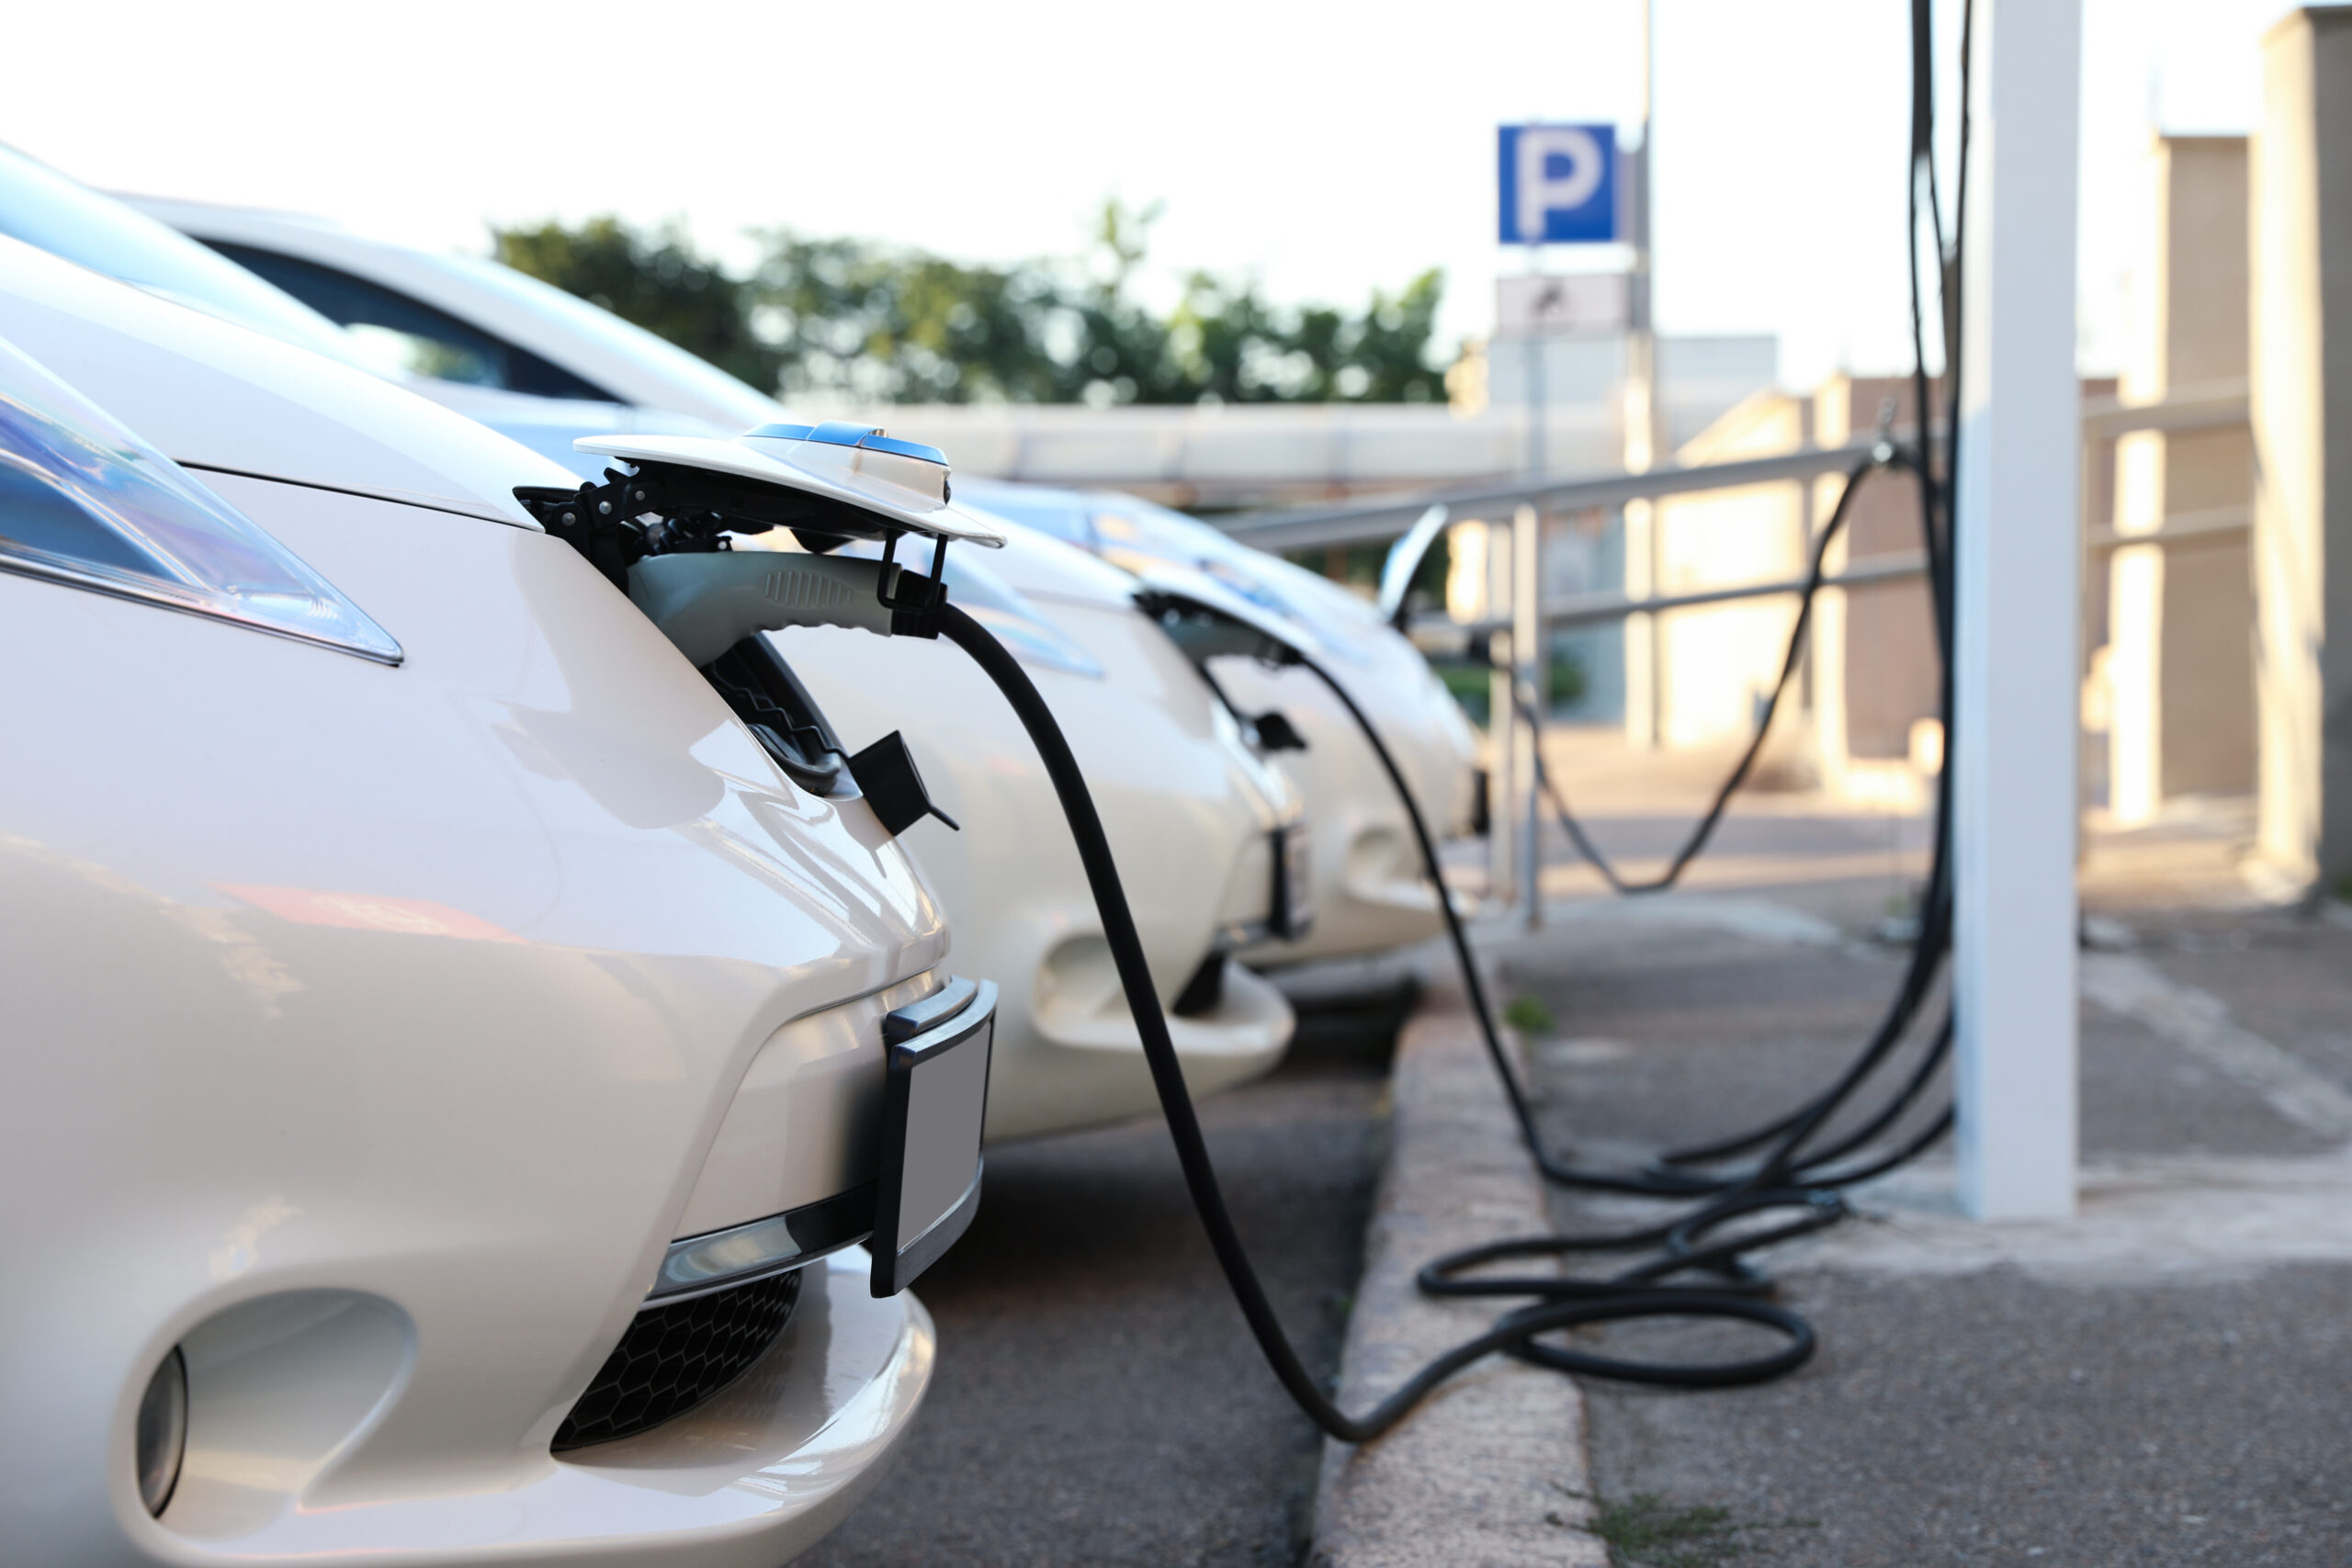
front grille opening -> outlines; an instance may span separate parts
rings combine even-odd
[[[801,1272],[794,1270],[683,1302],[642,1310],[557,1431],[550,1449],[558,1453],[636,1436],[697,1407],[732,1383],[768,1349],[790,1319],[801,1289]]]

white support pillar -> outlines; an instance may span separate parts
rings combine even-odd
[[[2077,1145],[2076,833],[2079,389],[2074,364],[2080,0],[1979,0],[1975,24],[1956,555],[1955,873],[1961,1200],[1980,1219],[2064,1217],[2074,1212]]]

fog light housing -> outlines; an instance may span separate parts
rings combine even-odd
[[[180,1474],[186,1443],[188,1402],[186,1369],[182,1352],[175,1347],[156,1369],[140,1403],[135,1427],[135,1463],[141,1496],[151,1515],[160,1516],[171,1499]]]

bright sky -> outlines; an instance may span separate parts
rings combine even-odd
[[[818,6],[707,0],[565,6],[416,0],[393,8],[242,0],[117,0],[111,5],[28,6],[6,24],[15,68],[0,102],[0,138],[100,186],[327,213],[355,227],[435,248],[481,249],[484,223],[616,212],[644,221],[681,216],[702,241],[742,260],[755,225],[887,238],[974,260],[1073,251],[1104,196],[1166,205],[1153,241],[1159,284],[1192,266],[1257,275],[1275,299],[1353,305],[1434,264],[1450,276],[1446,336],[1490,328],[1494,274],[1525,265],[1495,247],[1494,125],[1520,119],[1631,119],[1638,113],[1640,0],[1493,0],[1349,9],[1260,0],[1145,6],[1036,0]],[[1785,380],[1900,367],[1906,353],[1902,212],[1907,91],[1903,5],[1887,0],[1657,0],[1657,305],[1667,332],[1779,332]],[[2082,353],[2086,370],[2113,368],[2131,311],[2149,129],[2245,130],[2258,114],[2257,40],[2282,0],[2086,0]],[[1593,262],[1555,250],[1555,267]]]

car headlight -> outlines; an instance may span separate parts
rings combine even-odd
[[[401,649],[374,621],[279,542],[20,351],[0,342],[0,570],[203,615],[397,665]]]
[[[154,1371],[139,1406],[135,1425],[135,1464],[140,1494],[151,1515],[160,1517],[175,1489],[185,1454],[188,1403],[185,1359],[179,1348],[173,1348]]]

